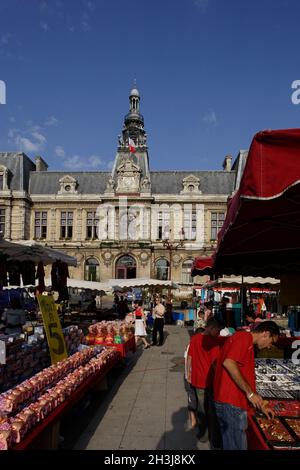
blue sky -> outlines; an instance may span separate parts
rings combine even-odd
[[[224,157],[228,153],[236,157],[239,150],[248,148],[255,133],[260,130],[300,127],[300,106],[291,103],[292,82],[300,78],[300,2],[296,0],[17,0],[0,0],[0,80],[5,81],[7,90],[5,105],[0,105],[0,151],[24,151],[32,158],[38,154],[43,156],[52,170],[108,170],[115,156],[118,136],[121,132],[124,116],[129,110],[129,93],[135,77],[141,96],[140,111],[144,116],[149,148],[151,170],[170,169],[221,170]]]

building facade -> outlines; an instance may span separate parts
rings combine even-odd
[[[224,157],[223,171],[151,171],[144,120],[140,112],[140,94],[134,87],[129,96],[130,108],[125,117],[122,132],[118,137],[117,151],[112,172],[75,172],[47,171],[47,163],[38,155],[33,163],[24,153],[0,153],[0,232],[6,240],[33,239],[56,249],[60,249],[77,258],[78,266],[69,270],[72,278],[99,281],[105,281],[112,278],[148,277],[173,280],[183,285],[190,285],[195,281],[189,276],[194,256],[210,255],[216,245],[217,233],[225,217],[227,198],[234,192],[237,170],[231,167],[231,156]]]

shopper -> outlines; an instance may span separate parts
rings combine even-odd
[[[189,352],[189,361],[190,371],[189,376],[191,385],[195,388],[198,401],[199,438],[202,442],[206,442],[209,438],[212,448],[220,448],[221,442],[218,430],[218,424],[215,413],[213,397],[213,380],[215,363],[219,354],[221,345],[226,341],[226,338],[218,336],[223,326],[216,318],[210,318],[203,332],[195,335],[191,338]]]
[[[146,325],[146,321],[144,313],[142,307],[142,302],[140,301],[135,301],[134,303],[135,331],[135,336],[136,346],[140,338],[144,344],[144,349],[148,349],[150,346],[146,338],[147,338]]]
[[[156,304],[153,311],[154,321],[152,335],[152,345],[157,345],[157,333],[159,333],[159,346],[163,345],[164,333],[163,334],[164,323],[165,307],[161,304],[159,299],[157,298],[155,302]]]
[[[184,383],[185,389],[187,393],[188,408],[189,422],[189,427],[192,429],[196,428],[198,422],[197,417],[198,401],[195,387],[191,383],[191,358],[189,355],[189,350],[190,344],[188,344],[186,350],[185,348],[184,357],[185,364]]]
[[[118,318],[123,321],[126,315],[129,311],[127,301],[123,299],[125,298],[122,295],[120,299],[120,300],[117,304],[117,308]]]
[[[275,322],[271,321],[262,322],[250,332],[237,332],[228,338],[220,353],[217,364],[214,381],[214,397],[217,415],[221,431],[222,439],[223,449],[228,450],[247,450],[247,444],[246,434],[247,424],[247,412],[252,406],[262,411],[268,416],[274,416],[270,409],[266,408],[262,397],[256,393],[255,376],[254,346],[259,349],[270,348],[272,344],[277,341],[279,334],[279,327]]]

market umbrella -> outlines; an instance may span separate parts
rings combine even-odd
[[[196,276],[200,275],[200,276],[213,274],[213,267],[214,259],[210,256],[211,257],[207,256],[203,257],[196,257],[194,260],[193,265],[191,270],[191,274],[193,277]]]
[[[300,273],[300,129],[268,131],[259,132],[255,135],[252,142],[238,191],[228,203],[227,214],[222,228],[219,233],[217,249],[214,255],[214,270],[220,274],[234,274],[271,276],[280,277],[284,273]]]
[[[119,290],[128,288],[149,287],[164,288],[173,289],[177,289],[180,287],[172,281],[168,280],[164,281],[155,279],[147,278],[136,278],[134,279],[128,279],[124,280],[118,279],[110,281],[113,289]]]
[[[77,266],[77,260],[75,257],[67,255],[63,251],[55,250],[49,247],[46,247],[34,241],[30,240],[23,240],[15,242],[4,242],[2,250],[2,244],[3,240],[1,240],[0,247],[0,252],[3,252],[9,256],[8,260],[28,261],[32,261],[36,263],[41,261],[44,265],[51,264],[58,260],[64,262],[70,266]]]
[[[250,288],[253,287],[262,287],[271,288],[275,290],[280,288],[280,280],[270,277],[262,278],[264,277],[242,276],[233,276],[231,277],[222,277],[212,281],[209,281],[203,285],[203,288],[222,287],[240,287],[242,286]]]

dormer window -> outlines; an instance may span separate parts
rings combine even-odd
[[[200,185],[200,179],[194,175],[192,174],[183,179],[182,181],[183,187],[183,191],[182,189],[181,194],[192,193],[190,192],[197,194],[201,194],[201,191],[199,187]]]
[[[65,176],[59,180],[60,188],[58,192],[58,194],[77,194],[77,188],[78,184],[77,180],[73,177],[69,175],[67,175]]]

